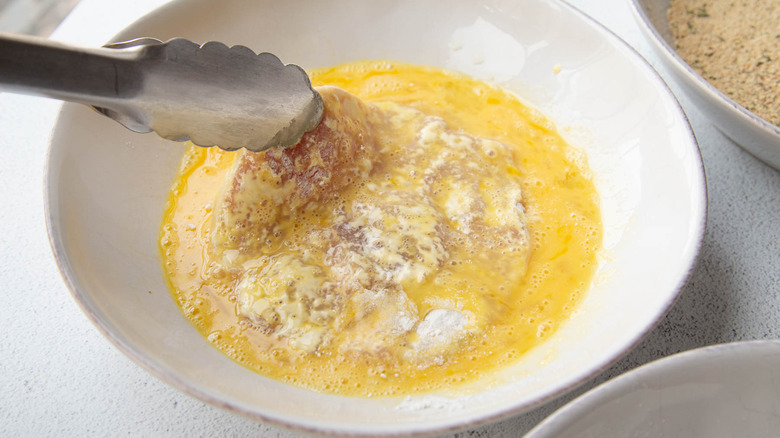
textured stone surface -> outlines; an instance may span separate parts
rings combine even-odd
[[[268,426],[205,404],[179,392],[142,370],[110,345],[80,311],[61,280],[47,242],[43,211],[42,186],[48,130],[55,117],[57,102],[0,93],[0,148],[4,155],[0,163],[0,249],[0,294],[3,298],[0,315],[0,436],[259,436],[292,438],[298,434]],[[564,403],[592,387],[641,364],[673,353],[716,343],[778,337],[780,333],[780,174],[741,150],[712,126],[672,84],[693,125],[702,150],[709,188],[709,218],[700,259],[679,300],[659,325],[627,356],[572,393],[527,414],[447,437],[518,437]],[[78,43],[84,34],[81,30],[88,22],[93,36],[98,33],[105,39],[161,1],[107,2],[100,0],[84,0],[54,36]],[[625,0],[570,0],[575,5],[613,30],[657,66],[657,59],[641,36]]]

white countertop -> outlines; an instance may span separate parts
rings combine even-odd
[[[295,437],[295,433],[269,426],[200,402],[175,390],[143,370],[115,349],[83,315],[63,283],[49,248],[44,219],[42,187],[48,140],[59,106],[59,102],[0,93],[0,202],[0,293],[3,298],[0,307],[0,436],[246,436]],[[604,381],[641,364],[673,353],[716,343],[780,337],[780,174],[743,151],[715,129],[672,83],[699,141],[707,176],[709,199],[708,224],[698,264],[675,306],[659,325],[626,357],[572,393],[527,414],[458,435],[473,437],[518,437],[571,398]],[[82,0],[51,38],[58,40],[94,45],[105,40],[164,0],[109,1],[105,0]],[[660,64],[635,23],[626,0],[568,0],[627,41],[657,68]]]

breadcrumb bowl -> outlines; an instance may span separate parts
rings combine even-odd
[[[674,49],[675,45],[667,16],[670,0],[631,0],[635,17],[640,27],[672,78],[682,88],[684,92],[709,119],[711,123],[745,150],[775,169],[780,169],[780,127],[760,117],[748,110],[711,84],[683,59]]]
[[[263,377],[233,362],[210,345],[184,317],[171,296],[162,271],[158,239],[165,203],[185,147],[150,135],[135,134],[82,106],[64,104],[52,134],[45,187],[47,224],[53,251],[67,284],[83,311],[115,346],[148,371],[173,386],[211,404],[292,429],[335,435],[424,435],[468,428],[528,411],[580,385],[621,357],[655,326],[676,299],[695,263],[706,222],[706,187],[699,149],[684,113],[662,79],[638,54],[607,30],[560,0],[483,1],[454,4],[448,1],[378,3],[357,0],[308,2],[305,7],[288,2],[227,0],[216,4],[209,0],[181,0],[153,12],[117,35],[115,42],[143,36],[161,38],[184,37],[196,41],[218,40],[273,53],[285,61],[313,68],[369,59],[388,59],[458,71],[512,90],[555,122],[561,135],[586,154],[601,201],[604,240],[597,275],[575,315],[543,344],[521,357],[518,362],[463,389],[407,397],[361,398],[316,393]]]

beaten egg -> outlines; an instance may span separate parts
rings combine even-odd
[[[188,147],[164,214],[160,240],[164,270],[182,312],[210,343],[237,362],[268,377],[313,390],[344,395],[383,396],[411,394],[453,388],[488,376],[548,338],[576,307],[593,279],[602,237],[598,196],[582,153],[565,142],[550,121],[505,90],[456,73],[387,61],[372,61],[315,70],[309,73],[326,106],[323,121],[294,147],[259,153]]]

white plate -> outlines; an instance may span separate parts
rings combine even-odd
[[[685,352],[647,364],[607,382],[579,397],[557,411],[527,434],[525,438],[549,438],[674,437],[686,438],[693,437],[722,438],[743,437],[768,438],[780,435],[780,341],[756,341],[719,345]]]
[[[622,41],[563,2],[539,0],[469,2],[431,1],[368,2],[357,0],[323,0],[306,2],[189,0],[175,2],[136,22],[114,40],[145,36],[166,39],[179,36],[199,41],[218,40],[271,52],[307,68],[363,59],[385,58],[452,69],[501,84],[552,116],[567,139],[586,150],[602,200],[605,247],[596,281],[576,315],[546,342],[490,381],[476,382],[474,395],[439,394],[409,398],[365,399],[319,394],[272,381],[239,366],[214,349],[187,322],[171,298],[162,274],[157,241],[165,201],[184,147],[149,135],[134,134],[83,106],[64,105],[53,133],[46,180],[47,219],[52,247],[67,284],[84,311],[119,349],[162,380],[207,402],[287,427],[338,434],[423,434],[465,428],[524,412],[573,388],[617,360],[657,323],[674,301],[694,263],[704,230],[706,203],[704,176],[698,148],[681,108],[654,70]]]
[[[641,28],[672,77],[682,88],[685,93],[710,120],[712,124],[744,149],[771,166],[780,170],[780,127],[772,124],[744,108],[708,82],[680,57],[673,48],[673,38],[670,31],[666,13],[670,0],[631,0],[635,17]]]

